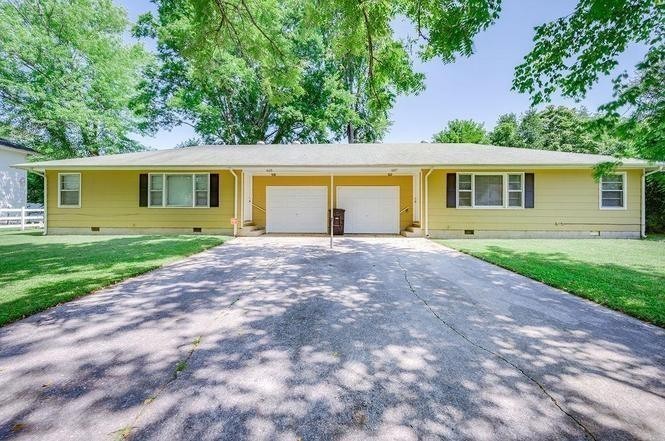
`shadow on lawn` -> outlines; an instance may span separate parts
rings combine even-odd
[[[322,245],[298,245],[287,238],[234,242],[174,265],[0,329],[0,387],[5,403],[0,408],[0,437],[104,439],[131,432],[131,439],[331,439],[380,437],[386,439],[584,439],[587,429],[598,439],[659,438],[664,428],[662,418],[665,407],[665,332],[542,286],[522,277],[437,246],[411,247],[409,241],[341,239],[332,253]],[[573,416],[566,415],[553,400]]]
[[[17,297],[0,296],[0,324],[17,319],[58,303],[69,300],[98,288],[153,269],[167,258],[196,253],[218,243],[220,239],[203,236],[179,236],[175,237],[155,236],[140,236],[103,239],[93,236],[81,243],[66,243],[67,236],[62,236],[63,242],[3,244],[0,240],[0,291],[11,282],[24,281],[49,275],[49,277],[34,282],[34,286],[28,288]],[[26,234],[22,232],[11,236],[41,236],[41,233],[30,232]]]
[[[485,250],[468,252],[473,255],[487,261],[572,293],[661,326],[665,328],[665,275],[654,273],[653,267],[645,266],[630,267],[614,264],[594,264],[574,259],[564,253],[520,252],[499,246],[488,246]]]

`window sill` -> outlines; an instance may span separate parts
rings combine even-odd
[[[476,206],[474,207],[455,207],[456,209],[471,210],[522,210],[525,208],[523,207],[514,207],[492,206]]]
[[[201,206],[149,206],[146,208],[155,209],[202,209],[213,208],[217,208],[219,207]]]

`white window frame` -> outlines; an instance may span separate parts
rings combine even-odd
[[[506,173],[505,180],[505,204],[506,208],[515,209],[523,209],[525,204],[525,173]],[[521,193],[521,201],[520,206],[509,206],[509,197],[511,192],[519,192]],[[521,186],[520,190],[511,190],[510,189],[509,177],[515,175],[521,176],[520,177]]]
[[[64,173],[58,173],[58,208],[81,208],[81,202],[82,184],[81,173],[71,172]],[[78,196],[78,203],[75,205],[62,204],[62,176],[66,176],[69,175],[76,175],[79,177]],[[67,191],[74,191],[72,190],[64,190]]]
[[[614,175],[618,175],[622,176],[623,183],[622,188],[622,207],[604,207],[602,193],[603,195],[603,190],[602,186],[604,177],[600,178],[598,183],[599,189],[599,210],[627,210],[627,193],[628,189],[627,174],[625,171],[619,171],[608,174]],[[609,191],[618,191],[616,190],[606,190]]]
[[[456,209],[504,209],[519,210],[525,208],[525,172],[456,172]],[[491,206],[475,205],[475,175],[486,175],[503,176],[503,186],[502,190],[503,194],[503,204],[500,206]],[[521,175],[521,207],[509,206],[509,175]],[[459,179],[460,175],[471,175],[471,206],[459,206]],[[512,190],[515,192],[518,190]]]
[[[148,208],[167,209],[176,209],[181,208],[188,209],[192,208],[199,209],[203,209],[210,208],[210,173],[203,173],[193,172],[189,173],[183,172],[165,172],[161,173],[148,173]],[[188,175],[192,176],[192,206],[171,206],[167,205],[167,176],[171,175]],[[196,175],[207,175],[207,205],[196,205]],[[152,191],[151,187],[152,183],[152,176],[157,175],[162,177],[162,205],[152,205]]]

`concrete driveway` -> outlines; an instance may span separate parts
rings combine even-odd
[[[343,238],[333,252],[327,249],[327,238],[241,238],[196,256],[0,329],[0,438],[54,440],[77,439],[190,440],[243,439],[598,439],[665,439],[665,331],[421,239],[385,238]]]

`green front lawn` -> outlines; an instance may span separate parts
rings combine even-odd
[[[665,236],[655,236],[647,240],[591,239],[552,240],[518,239],[492,240],[479,239],[457,240],[438,240],[443,244],[542,282],[658,325],[665,327]]]
[[[228,237],[218,236],[44,236],[39,232],[3,231],[0,235],[0,325],[10,322],[138,274],[143,273],[175,260],[223,243]]]

